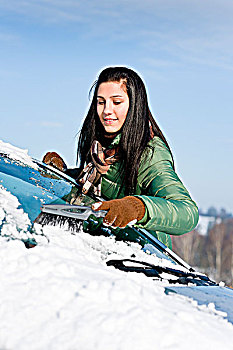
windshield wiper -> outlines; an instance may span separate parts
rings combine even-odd
[[[197,272],[196,273],[189,271],[184,271],[177,269],[172,268],[158,265],[154,265],[149,263],[136,260],[132,259],[115,259],[107,261],[107,266],[113,266],[117,269],[127,272],[131,272],[142,273],[148,277],[152,277],[163,280],[164,278],[162,275],[164,273],[177,277],[177,279],[173,279],[165,278],[169,283],[187,284],[192,283],[196,285],[203,286],[207,286],[218,285],[210,279],[205,275]]]

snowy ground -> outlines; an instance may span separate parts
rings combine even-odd
[[[27,214],[18,208],[19,200],[0,186],[0,227],[1,231],[0,242],[0,346],[0,350],[99,350],[160,349],[173,350],[180,349],[232,349],[233,325],[224,318],[224,314],[215,310],[214,305],[200,306],[190,298],[173,294],[165,295],[166,282],[159,282],[139,274],[122,272],[106,265],[107,260],[115,258],[129,258],[133,255],[138,259],[154,263],[169,264],[141,251],[136,244],[130,246],[122,242],[115,242],[113,238],[93,237],[83,232],[73,236],[68,230],[46,226],[42,229],[38,224],[33,235],[27,232],[29,222]],[[27,249],[21,239],[35,236],[39,244],[35,248]]]

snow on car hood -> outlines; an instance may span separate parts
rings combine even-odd
[[[93,237],[83,232],[76,235],[58,227],[45,226],[43,230],[45,240],[33,249],[26,249],[21,240],[8,240],[2,236],[0,242],[1,299],[0,314],[0,348],[5,348],[21,350],[34,349],[62,350],[69,349],[136,349],[187,349],[187,343],[190,349],[213,347],[221,348],[224,342],[226,348],[231,348],[233,327],[223,316],[221,312],[216,311],[212,304],[208,306],[199,306],[194,300],[178,295],[165,295],[164,290],[166,284],[135,273],[125,273],[106,266],[106,261],[110,258],[135,256],[144,260],[153,258],[140,250],[137,244],[128,245],[123,242],[116,242],[113,238]],[[18,217],[25,218],[21,210],[16,208],[16,201],[12,200],[12,209],[10,215],[10,201],[8,197],[8,215],[5,221],[15,218],[15,225],[25,227]],[[1,198],[6,194],[2,189]],[[36,230],[41,233],[39,224]]]
[[[24,237],[24,235],[28,230],[29,224],[30,226],[30,221],[27,214],[23,210],[19,208],[20,204],[17,198],[4,188],[0,184],[0,222],[1,234],[2,236],[19,238],[19,239]]]

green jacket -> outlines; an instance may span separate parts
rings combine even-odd
[[[173,161],[170,153],[163,141],[158,137],[154,137],[148,144],[142,155],[138,174],[137,187],[134,195],[141,199],[145,205],[146,211],[142,220],[137,223],[137,226],[142,227],[148,230],[165,244],[171,248],[171,239],[169,234],[176,235],[181,235],[194,229],[198,221],[198,209],[195,203],[191,198],[187,190],[172,167]],[[101,189],[103,198],[107,199],[124,198],[124,186],[121,190],[122,179],[118,176],[121,163],[116,161],[110,168],[106,174],[102,176],[102,185]],[[111,148],[119,142],[120,134],[112,141]]]

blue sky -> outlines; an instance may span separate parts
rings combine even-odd
[[[233,172],[233,102],[233,0],[117,0],[87,1],[71,0],[0,0],[0,113],[1,117],[0,138],[4,141],[28,150],[31,156],[41,159],[46,150],[54,150],[60,153],[71,167],[75,165],[76,136],[89,105],[88,91],[96,77],[103,67],[114,65],[124,65],[135,69],[142,77],[146,85],[152,112],[167,137],[174,154],[177,172],[193,196],[200,208],[205,209],[212,205],[233,212],[233,188],[232,184]]]

